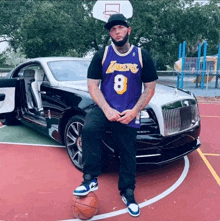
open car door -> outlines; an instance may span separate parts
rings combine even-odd
[[[17,79],[6,79],[2,78],[4,79],[0,79],[0,119],[4,119],[7,118],[13,120],[11,119],[17,115],[12,112],[16,111],[16,105],[17,107],[16,100],[16,93],[18,92],[17,88],[19,87],[19,80]]]

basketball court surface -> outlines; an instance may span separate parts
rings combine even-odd
[[[201,140],[202,144],[200,148],[183,159],[161,167],[153,167],[139,166],[137,174],[135,196],[141,208],[141,214],[138,218],[134,218],[129,215],[121,198],[117,189],[118,175],[118,165],[114,161],[109,167],[99,178],[99,190],[95,192],[99,200],[99,210],[97,215],[92,218],[92,220],[107,220],[111,221],[132,220],[174,221],[216,221],[220,220],[220,212],[219,208],[220,200],[220,141],[219,137],[220,123],[220,102],[213,102],[211,103],[200,103],[200,111],[202,122]],[[57,220],[69,221],[76,220],[73,215],[72,201],[73,197],[72,192],[82,182],[82,173],[73,166],[64,147],[52,140],[22,125],[14,126],[0,126],[0,220],[9,221],[53,221]]]
[[[220,125],[220,102],[215,102],[211,103],[200,103],[200,110],[202,121],[201,141],[202,145],[198,150],[180,160],[161,167],[154,167],[138,166],[137,173],[135,196],[141,208],[141,214],[138,218],[134,218],[129,215],[121,198],[117,189],[118,175],[118,166],[116,162],[112,162],[108,169],[99,177],[99,190],[95,192],[99,200],[99,212],[90,220],[128,221],[132,220],[173,221],[220,221],[220,212],[219,208],[220,200],[219,196],[220,188],[220,141],[219,137]],[[75,220],[73,213],[73,208],[72,204],[73,198],[73,190],[82,182],[82,173],[73,166],[64,147],[52,140],[22,125],[8,127],[0,124],[0,221],[70,221]],[[132,17],[133,11],[129,1],[114,1],[116,4],[109,4],[109,1],[98,1],[93,11],[93,17],[103,21],[107,21],[110,15],[116,13],[123,13],[128,18]]]

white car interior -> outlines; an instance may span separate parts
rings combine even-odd
[[[23,73],[23,77],[25,84],[25,88],[27,103],[29,110],[36,110],[39,114],[43,111],[42,102],[41,98],[40,87],[43,81],[44,73],[45,72],[41,69],[35,69],[37,70],[31,69],[25,69]]]
[[[33,93],[34,98],[36,101],[37,109],[38,111],[42,111],[43,109],[42,102],[41,98],[40,87],[43,81],[44,73],[42,69],[39,69],[35,71],[34,80],[31,84],[31,88]]]

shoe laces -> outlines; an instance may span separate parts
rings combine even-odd
[[[81,187],[83,185],[89,185],[90,184],[92,180],[85,180],[81,183]]]
[[[94,181],[94,177],[93,177],[89,174],[84,174],[83,177],[84,179],[82,183],[81,182],[81,186],[84,185],[89,185],[90,184],[93,179]]]
[[[89,185],[92,181],[96,179],[97,178],[92,177],[88,177],[91,179],[88,179],[84,178],[83,183],[82,181],[81,185]]]

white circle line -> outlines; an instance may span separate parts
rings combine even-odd
[[[162,199],[171,193],[179,187],[185,179],[188,173],[189,169],[189,160],[187,156],[184,156],[184,159],[185,165],[182,173],[178,180],[169,188],[160,194],[150,199],[145,202],[139,204],[140,208],[150,205]],[[124,214],[128,212],[127,207],[126,209],[122,209],[117,211],[104,214],[97,215],[90,219],[91,220],[99,220],[108,218]],[[69,219],[67,220],[61,220],[64,221],[80,221],[80,219]]]
[[[50,147],[63,148],[67,148],[65,146],[59,145],[53,145],[39,144],[24,143],[20,143],[8,142],[0,142],[0,144],[3,144],[16,145],[31,146],[35,146],[46,147]]]

